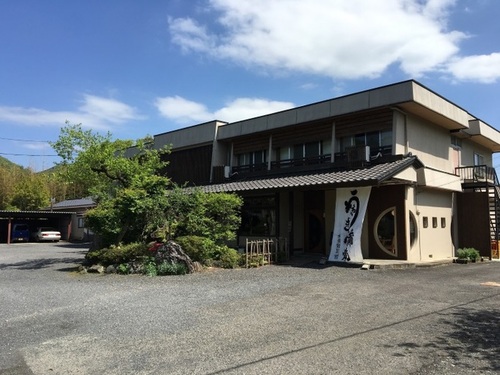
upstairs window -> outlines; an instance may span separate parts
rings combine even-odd
[[[370,146],[370,152],[371,156],[376,156],[379,152],[383,155],[390,155],[392,152],[392,130],[387,130],[385,131],[377,131],[357,134],[344,137],[338,140],[339,144],[339,148],[340,152],[346,152],[347,148],[357,146]]]
[[[478,166],[483,165],[485,164],[484,159],[484,158],[481,154],[475,153],[474,154],[474,166]]]
[[[309,162],[313,162],[316,160],[324,159],[321,157],[329,156],[331,152],[331,140],[324,140],[322,141],[318,141],[303,143],[296,144],[292,146],[287,146],[279,148],[279,159],[281,162],[282,166],[287,166],[286,161],[297,161],[301,162],[305,161]]]
[[[309,142],[305,143],[297,144],[293,146],[293,159],[297,159],[312,158],[317,157],[322,154],[321,142]]]
[[[267,154],[266,150],[261,150],[257,151],[247,153],[239,154],[237,156],[238,166],[249,167],[264,167],[267,162]]]
[[[461,148],[462,146],[462,140],[459,138],[453,135],[451,137],[451,145],[456,148]]]

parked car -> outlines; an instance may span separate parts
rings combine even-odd
[[[29,241],[30,235],[29,228],[27,224],[13,224],[11,232],[11,242],[25,242]]]
[[[36,232],[32,233],[32,237],[33,237],[35,241],[53,241],[58,242],[61,238],[61,233],[57,230],[53,228],[49,227],[39,227]]]

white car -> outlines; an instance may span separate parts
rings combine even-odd
[[[36,233],[35,231],[32,235],[36,242],[37,241],[53,241],[58,242],[61,238],[61,233],[55,229],[50,227],[38,227]]]

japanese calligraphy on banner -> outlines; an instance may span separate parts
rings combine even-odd
[[[371,187],[362,187],[354,189],[344,188],[337,189],[336,205],[335,210],[335,221],[330,254],[329,261],[350,262],[363,262],[361,246],[361,232],[371,190]]]

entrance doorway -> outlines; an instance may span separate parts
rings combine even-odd
[[[325,227],[324,208],[325,200],[323,191],[308,191],[304,193],[304,210],[305,218],[304,222],[305,226],[304,247],[305,252],[312,253],[325,253]]]

